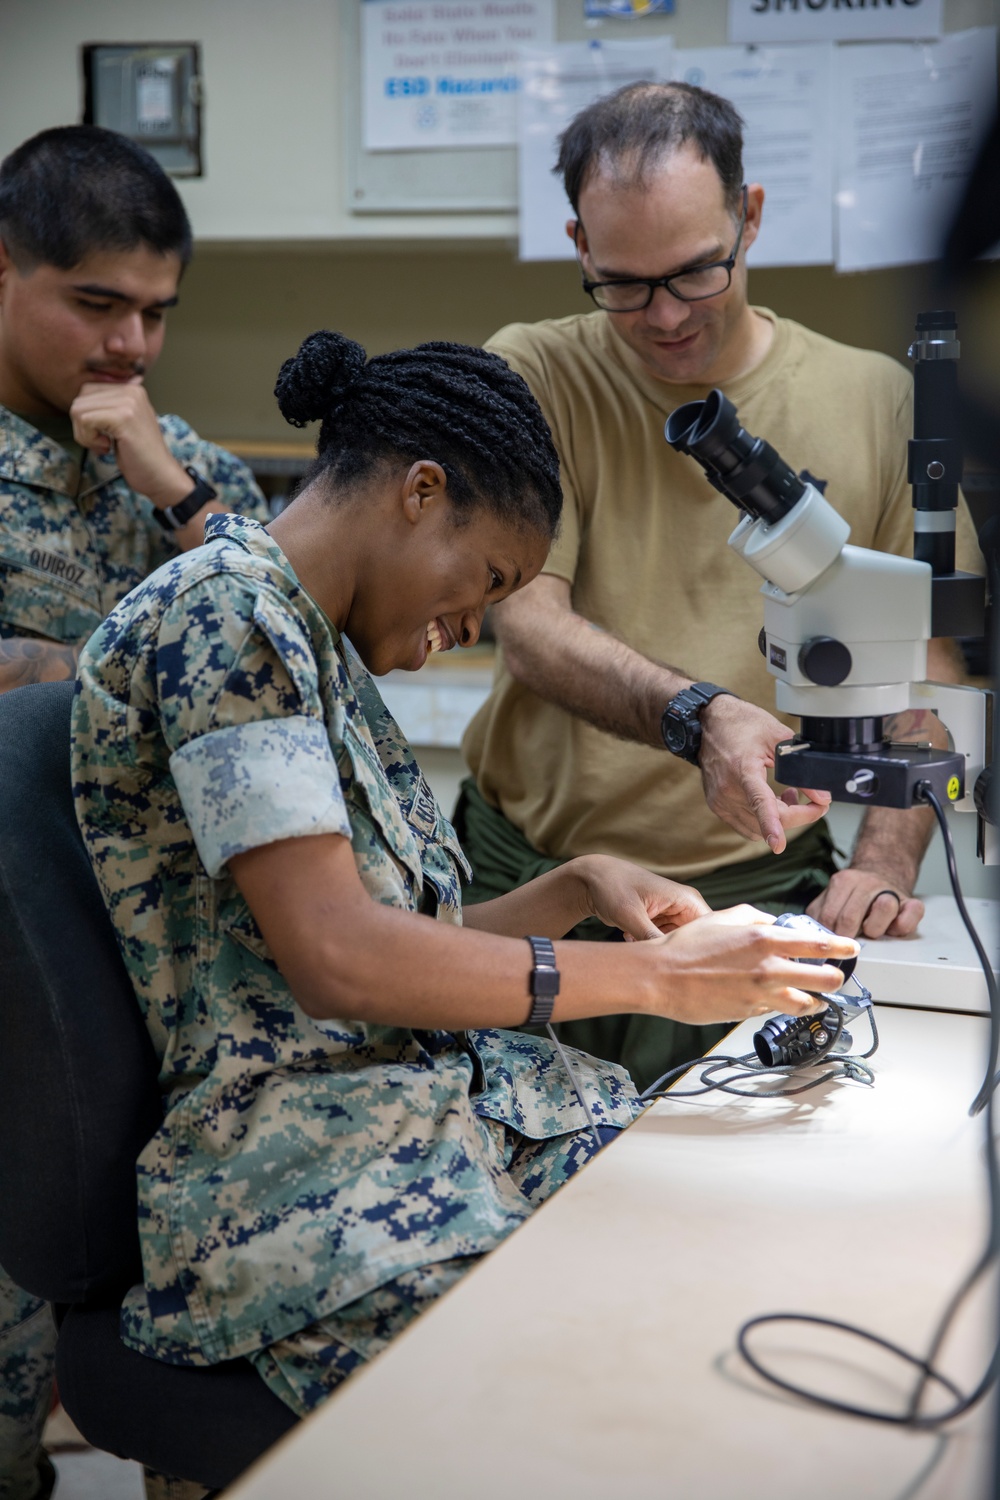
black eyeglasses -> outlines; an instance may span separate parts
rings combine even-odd
[[[742,208],[736,239],[730,255],[724,260],[683,270],[666,277],[655,279],[622,279],[606,281],[593,281],[583,278],[582,287],[600,309],[612,312],[629,312],[642,310],[650,305],[656,289],[662,287],[679,300],[689,302],[707,299],[726,291],[731,283],[732,271],[737,259],[745,226],[747,210],[747,185],[742,186]],[[582,225],[578,219],[577,232]]]

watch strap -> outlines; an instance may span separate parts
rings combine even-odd
[[[155,518],[162,528],[168,532],[180,530],[211,500],[217,498],[217,492],[193,467],[185,466],[185,471],[192,480],[194,487],[184,499],[172,506],[154,509]]]
[[[709,682],[696,682],[682,692],[689,694],[698,700],[698,712],[716,697],[722,695],[737,696],[730,690]]]
[[[697,765],[701,739],[700,713],[715,697],[723,695],[736,696],[731,690],[709,682],[697,682],[682,690],[669,701],[661,718],[661,736],[667,748],[674,754]],[[670,744],[666,731],[668,722],[675,724],[682,723],[687,727],[688,746],[684,749],[676,749]]]
[[[529,981],[529,990],[532,997],[531,1009],[525,1025],[540,1026],[547,1024],[553,1012],[555,998],[560,991],[560,975],[557,967],[554,946],[549,938],[528,935],[527,940],[532,950],[533,965]]]

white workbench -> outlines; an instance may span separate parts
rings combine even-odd
[[[753,1314],[787,1309],[851,1318],[914,1350],[922,1349],[946,1299],[977,1253],[986,1228],[981,1119],[970,1122],[966,1110],[983,1074],[988,1025],[981,1018],[881,1007],[875,1089],[840,1082],[793,1101],[661,1101],[408,1332],[227,1492],[227,1500],[459,1500],[608,1500],[608,1496],[710,1500],[985,1500],[990,1410],[982,1409],[958,1423],[947,1440],[846,1419],[785,1398],[756,1379],[733,1354],[737,1327]],[[858,1345],[832,1347],[814,1330],[762,1334],[758,1348],[826,1350],[838,1358],[799,1357],[784,1369],[861,1402],[898,1402],[911,1377]],[[964,1386],[983,1368],[997,1319],[986,1295],[962,1324],[945,1366]]]
[[[989,1014],[987,987],[983,971],[952,896],[938,895],[925,898],[926,911],[916,933],[910,937],[863,942],[857,970],[858,979],[870,989],[875,1000],[884,1004]],[[967,910],[996,973],[1000,976],[1000,902],[981,898],[966,899]]]

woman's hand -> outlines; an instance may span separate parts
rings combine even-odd
[[[858,945],[851,939],[831,935],[798,933],[793,929],[774,926],[775,918],[746,904],[690,921],[656,942],[645,943],[635,953],[636,960],[647,960],[652,969],[653,995],[652,1012],[695,1025],[740,1020],[774,1011],[797,1015],[821,1012],[826,1002],[810,992],[835,993],[845,983],[842,971],[830,963],[804,969],[797,960],[843,959],[857,955]]]
[[[710,913],[710,908],[696,890],[652,873],[631,863],[607,856],[586,856],[573,861],[571,866],[583,883],[588,914],[623,932],[627,940],[659,938],[664,934]]]
[[[378,903],[362,885],[350,841],[341,835],[325,834],[282,840],[232,857],[229,867],[272,955],[303,1012],[318,1019],[345,1018],[383,1025],[457,1030],[478,1026],[520,1027],[531,1009],[529,953],[523,932],[546,930],[529,920],[540,888],[550,916],[562,911],[564,920],[579,920],[582,871],[560,878],[569,865],[489,905],[502,911],[509,900],[518,937],[464,928]],[[774,918],[745,905],[715,914],[691,916],[691,901],[704,906],[695,894],[608,858],[599,882],[604,902],[616,902],[614,921],[626,920],[658,935],[633,944],[558,942],[556,951],[563,982],[554,1012],[557,1020],[642,1011],[697,1024],[738,1020],[776,1010],[798,1014],[820,1010],[823,1004],[803,988],[829,994],[842,986],[843,974],[833,966],[803,968],[792,960],[855,956],[858,946],[852,939],[773,926]],[[662,936],[657,924],[680,923]]]

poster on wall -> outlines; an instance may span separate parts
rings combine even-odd
[[[596,39],[522,50],[521,58],[522,89],[518,113],[518,163],[520,254],[522,260],[573,260],[576,252],[564,229],[573,212],[561,183],[552,172],[558,153],[558,136],[578,112],[599,97],[632,82],[671,79],[674,47],[670,38],[661,36],[635,42],[603,42]]]
[[[616,18],[634,19],[653,14],[672,14],[674,10],[674,0],[584,0],[584,14],[587,19]]]
[[[762,48],[737,47],[681,50],[675,54],[675,78],[716,92],[734,104],[744,120],[744,180],[764,185],[765,199],[760,234],[747,255],[750,267],[822,264],[833,261],[833,166],[831,110],[834,47],[822,44],[813,46]]]
[[[554,0],[461,0],[457,3],[422,3],[412,0],[362,0],[363,145],[369,151],[514,145],[516,138],[516,106],[519,48],[550,43],[554,34]]]
[[[837,268],[845,272],[936,260],[948,225],[996,107],[996,27],[951,34],[936,43],[836,49],[835,111],[841,126],[837,201]]]
[[[767,44],[797,42],[909,40],[935,38],[943,32],[942,0],[869,0],[797,0],[729,0],[729,42]]]

